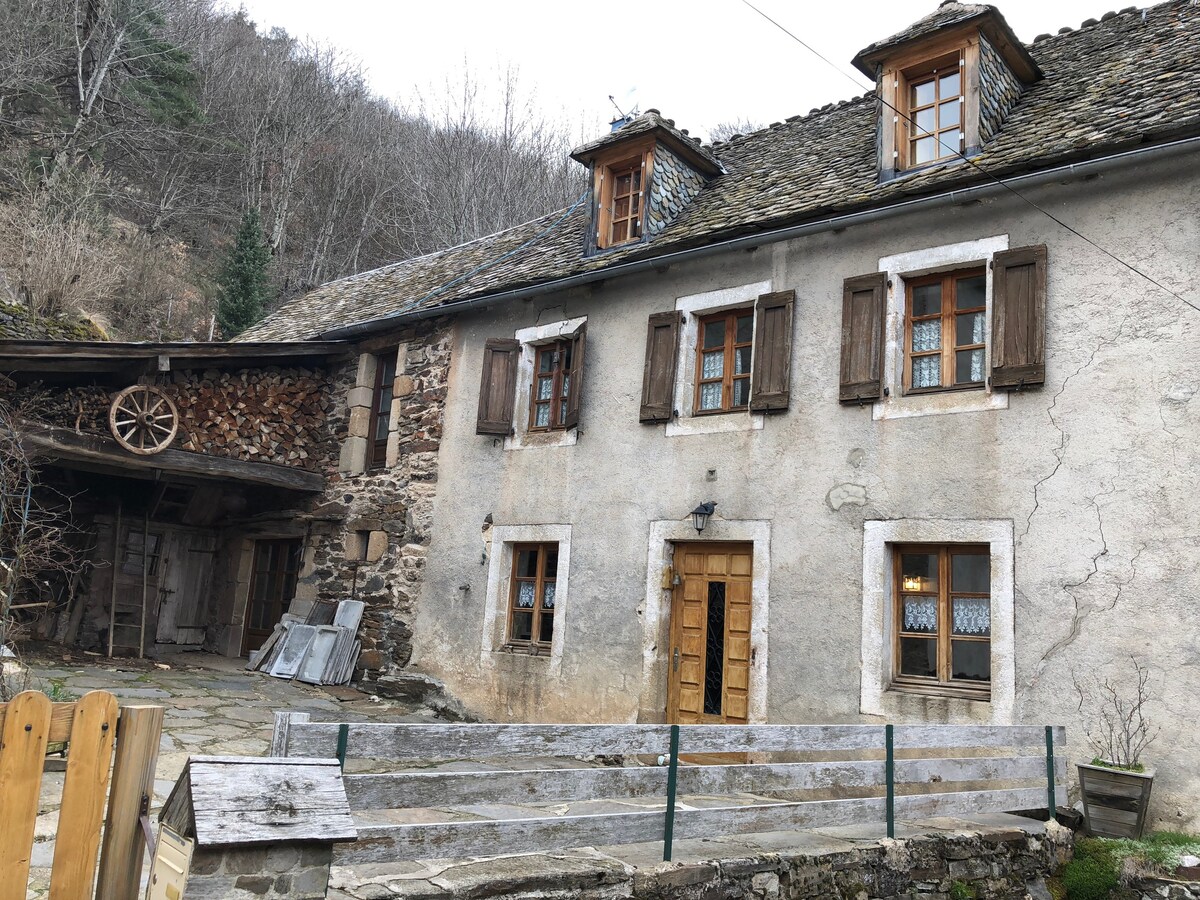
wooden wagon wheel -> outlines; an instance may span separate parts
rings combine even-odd
[[[109,423],[112,434],[121,446],[135,454],[146,455],[156,454],[167,448],[174,440],[178,427],[178,411],[172,400],[159,388],[148,385],[135,385],[122,390],[112,401],[109,413]]]

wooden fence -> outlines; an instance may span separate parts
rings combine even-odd
[[[312,723],[304,713],[277,713],[271,756],[332,757],[414,765],[460,760],[509,762],[516,757],[533,760],[594,755],[664,758],[666,765],[578,768],[542,768],[532,771],[397,771],[343,776],[351,810],[441,808],[482,804],[550,804],[602,799],[663,798],[665,809],[501,820],[394,824],[358,824],[358,842],[339,846],[335,860],[342,864],[430,858],[451,858],[654,841],[664,842],[664,859],[670,860],[673,839],[879,822],[892,837],[896,819],[1048,808],[1053,815],[1056,795],[1066,783],[1066,761],[1055,758],[1053,748],[1065,742],[1064,728],[1045,726],[902,726],[436,725]],[[784,754],[802,761],[704,765],[686,763],[694,754]],[[700,808],[676,805],[679,796],[755,794],[753,804]],[[820,792],[821,799],[793,799],[803,792]]]
[[[151,795],[163,716],[162,707],[134,706],[120,708],[114,695],[95,690],[74,703],[52,703],[44,693],[27,690],[0,709],[0,900],[25,900],[48,745],[67,743],[67,760],[50,881],[50,900],[136,900],[146,848],[141,820]]]

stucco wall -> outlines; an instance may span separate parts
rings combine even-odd
[[[1200,752],[1194,713],[1200,690],[1200,619],[1195,614],[1198,526],[1195,446],[1200,380],[1200,315],[1009,196],[679,265],[657,273],[462,315],[455,336],[425,584],[416,611],[414,663],[442,679],[471,707],[490,718],[532,721],[655,721],[664,717],[666,648],[644,646],[661,623],[646,623],[649,540],[653,523],[681,519],[702,499],[720,503],[709,536],[720,538],[722,521],[764,522],[769,534],[768,608],[769,664],[761,658],[767,720],[781,722],[862,722],[863,635],[864,523],[884,519],[1011,522],[1015,689],[1010,716],[985,703],[891,693],[887,707],[895,721],[1065,723],[1073,759],[1089,758],[1075,682],[1125,673],[1132,653],[1150,664],[1161,699],[1149,712],[1164,731],[1146,756],[1160,768],[1153,811],[1174,827],[1199,826]],[[871,407],[837,404],[842,279],[876,271],[886,256],[1006,234],[1009,247],[1048,244],[1047,384],[1009,396],[1007,408],[875,419]],[[674,308],[679,298],[763,281],[796,292],[791,408],[754,429],[697,434],[637,423],[647,315]],[[1200,179],[1187,161],[1112,172],[1094,180],[1026,190],[1029,197],[1184,295],[1196,293]],[[514,451],[473,433],[484,339],[579,315],[588,318],[587,363],[578,443]],[[562,658],[552,671],[548,658],[498,652],[482,640],[489,593],[489,515],[496,526],[570,525],[570,607],[560,618]]]

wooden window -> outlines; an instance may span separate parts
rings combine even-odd
[[[516,646],[549,646],[552,640],[558,564],[558,543],[513,544],[513,568],[508,623],[508,644]]]
[[[960,51],[903,77],[903,114],[899,122],[905,154],[904,167],[915,167],[958,156],[964,149],[965,102],[963,53]]]
[[[792,319],[795,291],[790,290],[761,295],[756,303],[755,326],[755,342],[753,356],[753,391],[750,402],[751,411],[782,412],[788,408],[790,395],[790,372]]]
[[[370,429],[370,468],[376,469],[386,466],[388,440],[391,424],[391,413],[395,382],[397,354],[394,350],[376,357],[376,375],[373,393],[372,410]]]
[[[751,375],[754,315],[752,310],[740,309],[703,317],[699,321],[699,334],[697,344],[695,413],[699,415],[746,409],[749,402]]]
[[[943,545],[921,544],[894,546],[895,605],[894,609],[893,686],[949,695],[989,699],[991,666],[990,551],[988,545]]]
[[[645,208],[645,195],[653,160],[653,144],[648,144],[634,150],[626,146],[619,148],[620,156],[598,159],[595,164],[594,195],[597,199],[596,232],[596,245],[602,249],[642,239]]]
[[[917,392],[982,387],[985,379],[985,302],[986,280],[982,269],[940,274],[908,280],[906,285],[905,332],[905,387],[908,392]]]
[[[142,576],[144,566],[148,576],[156,576],[159,568],[161,542],[161,535],[154,532],[145,533],[141,528],[131,527],[127,531],[121,570],[123,574]],[[148,547],[148,555],[142,552]]]
[[[542,431],[560,429],[564,427],[571,388],[571,342],[564,341],[536,347],[533,383],[531,384],[530,417],[529,430]]]
[[[844,403],[861,403],[875,400],[882,396],[882,384],[885,308],[887,277],[885,273],[880,272],[848,278],[844,281],[840,359],[839,400]]]

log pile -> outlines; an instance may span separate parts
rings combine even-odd
[[[318,472],[337,450],[325,428],[331,402],[324,373],[317,369],[270,367],[232,372],[212,370],[175,372],[171,383],[162,385],[181,413],[176,448],[212,456],[282,464]],[[101,386],[77,386],[51,389],[40,383],[19,387],[7,380],[0,383],[0,394],[19,408],[26,407],[25,415],[47,425],[71,429],[79,432],[109,436],[108,413],[115,391]]]
[[[208,455],[285,464],[311,470],[320,468],[326,449],[323,445],[324,428],[329,402],[321,372],[302,368],[286,369],[270,367],[262,370],[234,372],[206,371],[198,375],[194,373],[173,385],[175,401],[180,411],[180,448]]]

